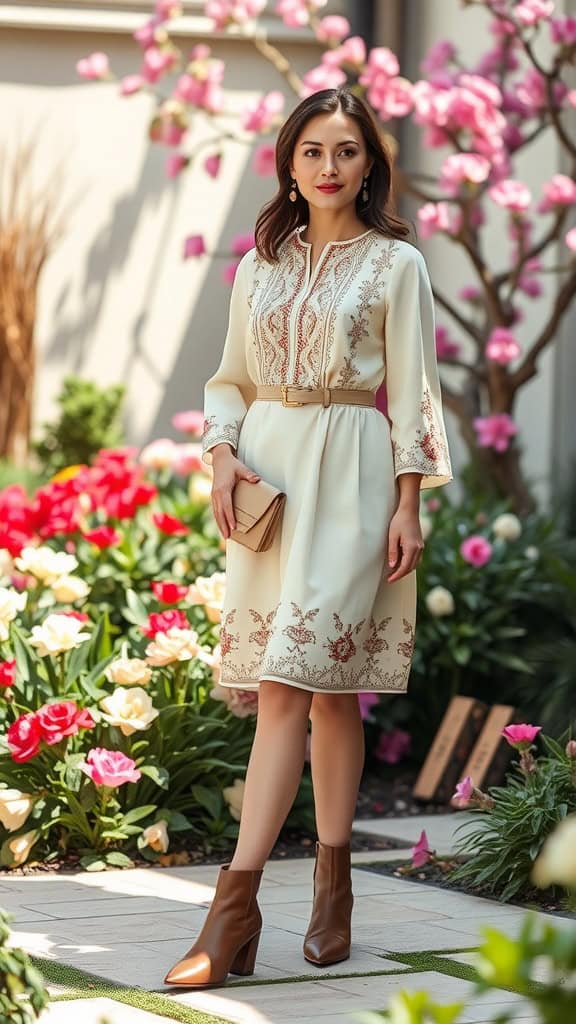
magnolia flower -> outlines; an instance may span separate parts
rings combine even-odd
[[[11,788],[0,789],[0,821],[4,828],[11,832],[20,828],[26,821],[31,811],[34,804],[34,798],[29,794],[24,793],[17,789]]]
[[[532,876],[533,881],[538,887],[543,888],[556,884],[572,889],[576,888],[576,815],[572,814],[560,821],[553,833],[546,840],[542,850],[534,865]]]
[[[9,625],[16,617],[18,612],[23,610],[27,602],[27,593],[20,593],[13,589],[0,587],[0,643],[9,639]]]
[[[156,666],[164,666],[177,661],[184,661],[196,657],[204,658],[205,652],[198,642],[198,635],[196,631],[191,629],[183,629],[176,626],[164,632],[157,633],[154,639],[146,648],[146,657],[149,664]]]
[[[80,578],[70,575],[59,577],[50,586],[57,602],[64,603],[69,603],[86,598],[90,591],[90,588],[86,582]]]
[[[159,715],[159,711],[153,707],[152,700],[148,693],[140,687],[125,688],[119,685],[111,695],[100,701],[100,706],[105,712],[102,717],[112,725],[119,727],[123,735],[128,736],[137,731],[146,731]]]
[[[242,808],[245,785],[244,779],[236,778],[232,786],[224,787],[222,791],[224,799],[228,806],[230,814],[235,820],[240,821]]]
[[[412,848],[412,864],[413,868],[419,868],[424,866],[431,859],[432,855],[425,830],[422,831],[418,841]]]
[[[447,589],[439,585],[432,588],[426,596],[425,601],[428,611],[433,615],[437,617],[447,616],[453,614],[455,607],[454,599],[452,593]]]
[[[105,676],[109,681],[122,686],[143,686],[150,682],[152,675],[152,671],[145,660],[138,658],[129,658],[126,653],[127,649],[127,645],[123,643],[120,657],[111,662],[104,671]]]
[[[18,867],[26,861],[33,846],[40,834],[38,830],[32,830],[7,841],[4,845],[12,853],[13,860],[10,867]]]
[[[55,580],[72,572],[78,567],[78,562],[75,556],[62,551],[58,552],[47,546],[34,547],[28,546],[23,548],[19,556],[15,561],[16,567],[22,572],[33,576],[47,585],[51,585]]]
[[[90,634],[82,632],[82,623],[75,618],[62,614],[52,613],[46,618],[41,626],[34,626],[32,630],[31,646],[36,647],[41,657],[60,654],[77,647],[82,643],[90,639]]]
[[[513,541],[518,539],[522,532],[522,525],[518,517],[511,513],[504,513],[496,517],[492,525],[492,530],[495,536],[506,541]]]
[[[162,819],[144,829],[142,833],[142,846],[148,846],[153,850],[160,853],[166,853],[169,845],[169,840],[166,820]]]
[[[221,621],[221,612],[225,594],[226,572],[215,572],[209,577],[197,577],[194,584],[188,590],[188,601],[192,604],[200,604],[204,605],[207,617],[211,622],[216,623]]]

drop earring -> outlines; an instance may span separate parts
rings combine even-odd
[[[289,197],[290,201],[295,202],[298,196],[296,190],[297,184],[295,180],[296,179],[292,179],[292,183],[291,190],[289,193]]]
[[[362,194],[362,200],[363,202],[367,202],[369,198],[369,194],[367,186],[368,177],[367,175],[364,179]]]

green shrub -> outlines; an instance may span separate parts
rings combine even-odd
[[[43,436],[33,443],[32,447],[47,474],[52,475],[69,466],[90,463],[94,455],[102,448],[111,448],[121,443],[122,433],[119,421],[126,389],[124,385],[116,385],[100,388],[93,382],[70,376],[64,379],[62,391],[57,401],[60,408],[60,417],[53,423],[45,423]]]
[[[10,916],[0,909],[0,1021],[9,1021],[13,1024],[33,1024],[48,1003],[48,995],[40,975],[30,962],[28,955],[20,949],[6,946],[10,933],[9,926]]]

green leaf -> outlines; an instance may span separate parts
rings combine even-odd
[[[158,764],[150,763],[138,766],[139,770],[157,784],[161,789],[168,789],[170,778],[170,774],[166,768]]]
[[[121,823],[121,828],[125,825],[132,824],[153,813],[158,805],[154,804],[140,806],[129,811],[123,816]]]
[[[102,855],[97,853],[91,853],[91,854],[84,856],[80,859],[80,863],[83,868],[88,871],[102,871],[106,869],[106,861],[102,859]]]
[[[105,854],[106,863],[115,867],[126,868],[133,867],[134,863],[132,859],[125,854],[119,851],[110,851]]]
[[[222,795],[220,791],[213,790],[201,785],[194,785],[192,788],[192,794],[199,804],[209,812],[213,819],[218,820],[222,810]]]

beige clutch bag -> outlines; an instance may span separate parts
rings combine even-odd
[[[266,550],[270,547],[277,529],[281,521],[286,498],[285,492],[262,480],[255,483],[242,479],[236,482],[232,494],[232,501],[237,528],[231,531],[230,538],[256,552]]]

